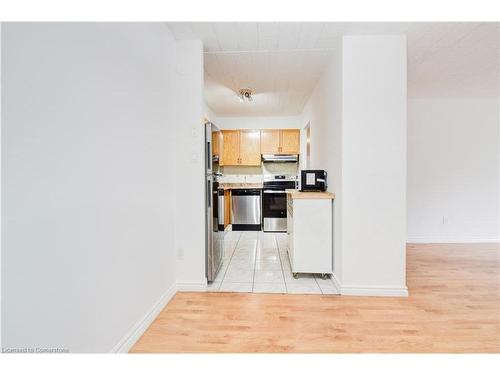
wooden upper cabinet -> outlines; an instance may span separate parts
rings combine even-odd
[[[222,157],[220,161],[220,165],[224,165],[229,166],[239,165],[240,156],[239,155],[239,130],[221,130],[222,138]]]
[[[216,131],[218,132],[212,132],[212,154],[215,155],[220,155],[220,141],[221,135],[220,131]]]
[[[259,166],[261,163],[261,130],[239,130],[240,144],[240,161],[239,165],[252,166]]]
[[[262,129],[261,132],[261,154],[278,154],[280,149],[280,130],[276,129]]]
[[[261,166],[261,154],[300,154],[300,129],[241,129],[239,130],[221,130],[219,137],[212,137],[212,141],[214,154],[220,154],[220,166]]]
[[[300,129],[263,129],[261,132],[261,154],[300,154]]]
[[[261,153],[260,130],[245,130],[222,130],[222,159],[220,165],[227,166],[259,166],[261,163]]]
[[[280,154],[300,154],[300,129],[284,129],[280,131],[281,135],[280,144]]]

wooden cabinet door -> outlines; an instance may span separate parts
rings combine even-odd
[[[274,129],[262,129],[261,132],[261,154],[278,154],[280,145],[280,130]]]
[[[212,154],[215,155],[219,155],[220,149],[219,145],[220,143],[220,132],[212,132]]]
[[[280,153],[285,154],[300,154],[300,129],[285,129],[281,131],[281,138]]]
[[[224,228],[225,228],[231,223],[230,219],[231,207],[231,191],[228,189],[224,191],[224,210],[225,208],[224,217]]]
[[[239,165],[254,166],[261,166],[261,157],[260,130],[240,130],[240,161]]]
[[[230,166],[239,165],[239,156],[240,152],[239,147],[239,130],[222,130],[222,159],[220,165],[226,165]]]

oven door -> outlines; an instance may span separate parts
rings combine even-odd
[[[287,218],[286,195],[285,190],[264,189],[263,194],[263,230],[266,232],[286,232],[287,228]]]

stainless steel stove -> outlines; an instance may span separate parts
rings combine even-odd
[[[262,204],[263,230],[266,232],[287,232],[287,224],[286,189],[297,189],[298,185],[298,180],[297,175],[265,175],[263,185],[263,200]]]

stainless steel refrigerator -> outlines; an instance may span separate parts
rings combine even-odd
[[[208,121],[205,125],[205,182],[206,202],[205,206],[206,212],[206,275],[209,282],[213,281],[216,277],[222,263],[223,255],[223,238],[224,234],[223,230],[219,230],[219,215],[222,219],[224,212],[219,212],[218,186],[219,184],[217,180],[219,174],[219,156],[213,153],[212,141],[217,135],[212,133],[216,133],[220,130],[213,124]]]

